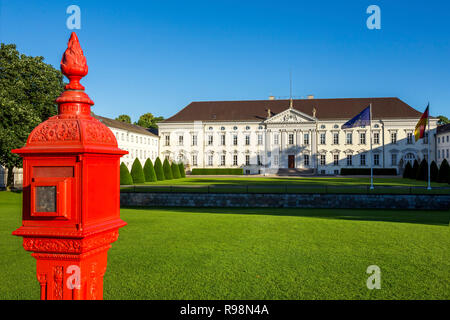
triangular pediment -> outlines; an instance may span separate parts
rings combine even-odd
[[[290,108],[286,110],[271,117],[266,120],[265,119],[265,123],[298,123],[315,121],[316,119],[315,118],[308,115],[295,109],[290,109]]]

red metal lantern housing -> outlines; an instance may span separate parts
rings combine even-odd
[[[120,217],[120,182],[119,167],[120,157],[128,152],[119,148],[114,134],[98,120],[92,117],[90,108],[94,103],[84,91],[84,87],[78,81],[88,73],[88,67],[76,34],[72,33],[68,45],[61,62],[61,69],[70,81],[61,96],[57,99],[59,114],[38,125],[30,134],[25,147],[11,151],[23,157],[23,225],[12,234],[23,237],[24,249],[32,252],[37,261],[37,276],[41,289],[41,299],[103,299],[103,276],[106,270],[107,260],[107,251],[118,237],[118,229],[126,224]]]

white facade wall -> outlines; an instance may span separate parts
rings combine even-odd
[[[189,168],[243,168],[245,173],[275,173],[281,168],[311,169],[320,174],[336,174],[343,168],[370,168],[370,161],[374,161],[374,168],[403,168],[406,161],[420,160],[427,157],[428,146],[423,139],[414,142],[414,129],[419,119],[396,119],[374,120],[372,124],[373,158],[370,157],[369,127],[342,130],[341,126],[348,120],[320,120],[293,109],[289,109],[263,121],[234,122],[230,121],[222,122],[215,121],[182,123],[166,122],[159,123],[160,141],[160,153],[163,160],[166,156],[172,161],[183,161]],[[431,119],[431,160],[436,159],[436,148],[435,137],[437,120]],[[352,140],[347,142],[347,133],[351,134]],[[334,141],[334,134],[338,134],[338,140]],[[234,144],[234,136],[237,136],[237,145]],[[225,136],[225,145],[222,141],[221,135]],[[321,141],[321,134],[325,136],[325,141]],[[250,144],[245,143],[248,135]],[[360,137],[365,135],[365,139]]]
[[[437,135],[437,163],[439,167],[440,165],[445,158],[450,164],[450,130],[446,132],[442,132],[438,134]]]

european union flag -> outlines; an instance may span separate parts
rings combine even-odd
[[[356,127],[365,126],[369,126],[371,121],[370,116],[370,106],[369,106],[363,110],[357,115],[343,125],[342,124],[342,129],[346,129]]]

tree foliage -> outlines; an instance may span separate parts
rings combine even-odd
[[[133,180],[129,171],[126,165],[122,162],[120,166],[120,184],[123,185],[131,185],[133,184]]]
[[[125,114],[121,114],[123,115],[119,115],[116,119],[115,117],[115,120],[131,124],[131,117]]]
[[[430,166],[430,179],[432,182],[436,182],[438,181],[439,169],[435,161],[432,161],[431,165]]]
[[[169,162],[166,158],[163,163],[164,176],[166,180],[170,180],[173,179],[173,175],[170,163]]]
[[[411,179],[417,179],[417,177],[419,169],[419,163],[416,158],[416,160],[414,160],[414,161],[411,173]]]
[[[445,158],[441,163],[439,170],[438,177],[438,182],[446,183],[450,183],[450,166],[447,160]]]
[[[173,178],[173,179],[177,179],[181,178],[181,177],[178,164],[177,164],[174,162],[172,162],[171,167]]]
[[[62,73],[49,64],[44,63],[44,58],[28,56],[19,53],[14,44],[2,44],[0,46],[0,164],[9,169],[7,188],[12,186],[13,182],[12,167],[22,167],[21,157],[10,152],[10,150],[23,147],[29,134],[39,123],[46,120],[57,113],[57,106],[54,100],[63,92],[64,85]]]
[[[179,166],[179,170],[181,178],[185,178],[186,177],[184,164],[181,162],[177,165]]]
[[[438,119],[439,119],[437,123],[439,125],[449,124],[450,122],[450,121],[446,116],[440,115],[439,114]]]
[[[132,165],[131,174],[133,181],[133,183],[143,183],[145,182],[145,178],[142,166],[138,158],[136,158],[133,163]]]
[[[408,178],[408,179],[412,178],[412,167],[409,160],[408,162],[407,160],[407,162],[404,169],[403,174],[403,178]]]
[[[145,128],[157,128],[157,123],[163,120],[164,120],[164,118],[160,116],[161,117],[154,117],[152,113],[146,113],[142,115],[141,115],[139,119],[135,124]]]
[[[156,173],[152,162],[150,158],[148,158],[145,163],[144,166],[144,171],[145,181],[148,182],[153,182],[157,181]]]
[[[157,157],[155,161],[155,165],[154,165],[156,176],[158,181],[162,181],[165,180],[164,172],[162,163],[159,157]]]
[[[427,181],[428,177],[428,164],[426,160],[427,159],[423,159],[420,164],[419,167],[419,169],[417,173],[416,179],[418,180]]]

